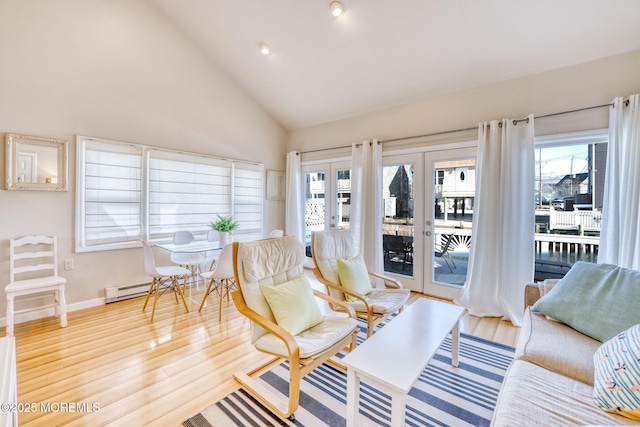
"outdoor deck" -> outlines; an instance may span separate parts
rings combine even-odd
[[[446,283],[454,285],[462,286],[466,278],[468,261],[468,253],[459,253],[453,252],[451,255],[452,259],[447,259],[450,270],[443,258],[435,258],[434,267],[434,281],[440,283]],[[411,276],[413,273],[413,265],[410,263],[405,264],[403,269],[403,258],[396,256],[384,260],[385,271],[400,275],[406,275]]]
[[[535,263],[534,276],[534,281],[562,278],[574,263],[578,261],[597,262],[597,257],[599,245],[599,236],[587,236],[541,233],[535,233],[535,253],[536,259]],[[434,257],[434,282],[462,286],[466,279],[469,257],[469,253],[464,244],[458,244],[450,254],[451,258]],[[413,276],[413,262],[408,262],[404,264],[401,256],[392,256],[385,260],[385,271],[400,275]],[[465,229],[457,229],[456,233],[462,238],[466,236],[471,237],[471,230]],[[441,229],[435,233],[445,233]],[[465,240],[460,238],[459,243]]]

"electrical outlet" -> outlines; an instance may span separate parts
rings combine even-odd
[[[72,259],[65,259],[64,262],[64,269],[67,270],[73,270],[74,268],[74,260]]]

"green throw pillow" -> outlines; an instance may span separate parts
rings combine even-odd
[[[548,316],[566,324],[588,336],[603,342],[607,341],[621,332],[640,322],[640,271],[632,270],[606,264],[596,264],[578,261],[550,292],[537,301],[532,308],[533,312]]]
[[[595,370],[593,397],[597,405],[605,411],[615,413],[636,420],[640,420],[640,323],[619,334],[599,347],[593,358]]]
[[[278,325],[293,335],[295,335],[316,325],[323,321],[323,316],[313,294],[312,288],[303,272],[301,275],[287,282],[274,286],[260,285],[262,292],[271,310]]]
[[[338,276],[342,286],[345,288],[363,295],[370,293],[372,289],[371,284],[366,266],[361,256],[357,256],[350,259],[337,259]],[[344,293],[345,300],[350,302],[357,301],[358,299]]]

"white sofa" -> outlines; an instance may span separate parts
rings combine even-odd
[[[491,425],[495,427],[506,427],[608,425],[640,425],[640,421],[636,421],[619,415],[608,413],[600,409],[593,400],[594,371],[593,356],[602,343],[583,334],[566,325],[531,312],[530,308],[541,296],[541,289],[552,287],[558,281],[546,281],[545,285],[531,284],[527,285],[525,293],[525,303],[527,307],[523,324],[516,347],[515,358],[506,375],[498,399]]]

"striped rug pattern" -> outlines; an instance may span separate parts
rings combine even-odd
[[[459,368],[451,367],[451,338],[447,338],[410,392],[407,402],[406,426],[488,426],[490,421],[504,375],[513,357],[513,348],[461,333]],[[300,407],[295,414],[295,421],[282,420],[268,411],[250,395],[241,389],[232,393],[195,416],[184,422],[185,426],[309,426],[345,426],[346,400],[346,374],[328,365],[322,365],[304,378],[301,387]],[[391,402],[388,395],[377,390],[363,381],[361,385],[360,413],[357,426],[389,426]],[[278,394],[286,395],[288,391],[288,365],[284,363],[259,377],[261,381]]]

